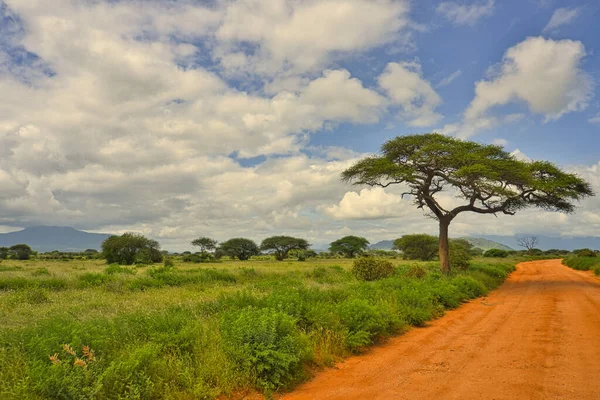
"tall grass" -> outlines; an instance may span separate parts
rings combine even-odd
[[[270,393],[290,387],[307,378],[314,369],[327,365],[414,326],[419,326],[468,300],[485,294],[499,285],[514,268],[511,264],[474,263],[471,267],[448,277],[442,276],[435,265],[420,263],[417,274],[414,265],[396,266],[395,274],[387,278],[370,282],[358,281],[350,271],[347,263],[342,266],[326,266],[321,263],[308,267],[292,264],[285,273],[255,267],[249,262],[240,267],[222,269],[159,267],[133,273],[96,268],[61,277],[68,285],[59,291],[42,285],[51,278],[42,275],[36,278],[15,276],[4,278],[15,280],[5,292],[19,311],[36,318],[26,323],[0,327],[0,398],[13,399],[188,399],[210,399],[247,389]],[[142,297],[171,302],[163,308],[124,308],[123,299]],[[91,300],[112,287],[108,303],[81,303],[80,299],[92,292]],[[197,301],[185,301],[185,296],[210,290],[211,295]],[[0,308],[0,315],[12,316],[8,308]],[[102,312],[103,307],[111,307],[116,311],[108,314]],[[48,306],[60,311],[47,314]],[[124,293],[114,291],[119,284]]]

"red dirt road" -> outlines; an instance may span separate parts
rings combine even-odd
[[[561,265],[559,260],[522,263],[500,288],[483,299],[477,299],[447,314],[424,328],[413,329],[406,334],[395,338],[363,355],[350,358],[333,369],[327,370],[283,398],[284,400],[327,399],[462,399],[559,399],[600,400],[600,280],[589,273],[576,271]]]

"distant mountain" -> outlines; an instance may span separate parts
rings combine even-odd
[[[466,240],[474,246],[472,247],[478,248],[484,251],[491,249],[499,249],[509,251],[514,249],[508,246],[498,242],[483,238],[462,237]]]
[[[86,232],[67,227],[40,226],[38,227],[31,227],[20,231],[0,234],[0,247],[9,247],[13,245],[23,243],[28,245],[34,250],[40,252],[47,252],[55,250],[76,252],[88,249],[94,249],[99,250],[103,241],[111,235],[107,234],[99,234]]]
[[[475,247],[480,248],[485,251],[489,249],[494,248],[506,250],[512,250],[512,248],[501,243],[490,240],[483,238],[475,238],[465,237],[461,239],[466,239]],[[369,246],[370,249],[387,250],[391,250],[393,246],[393,240],[383,240]]]
[[[380,250],[391,250],[393,246],[393,240],[383,240],[369,246],[369,249]]]

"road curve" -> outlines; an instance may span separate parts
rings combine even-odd
[[[475,300],[447,314],[424,328],[416,328],[401,336],[394,338],[363,355],[350,358],[333,368],[323,372],[291,393],[283,396],[283,400],[332,399],[462,399],[579,399],[600,399],[600,280],[587,272],[576,271],[561,265],[560,260],[522,262],[501,287],[485,298]]]

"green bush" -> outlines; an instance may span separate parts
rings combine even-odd
[[[38,268],[30,273],[33,276],[46,276],[50,275],[50,273],[48,269],[46,268]]]
[[[391,262],[388,260],[370,257],[361,257],[353,262],[352,272],[358,280],[367,281],[373,281],[388,277],[394,274],[395,270]]]
[[[401,325],[401,321],[389,310],[381,304],[374,305],[363,299],[352,299],[344,302],[339,305],[338,310],[341,322],[348,330],[346,338],[346,343],[349,349],[355,350],[373,343],[373,338],[381,335],[391,333]]]
[[[578,249],[573,251],[573,254],[577,256],[578,257],[596,257],[596,253],[592,250],[588,248],[583,248],[585,249]]]
[[[123,267],[116,263],[113,263],[106,267],[104,272],[109,275],[122,274],[136,275],[136,269],[132,268]]]
[[[300,332],[296,327],[296,320],[283,312],[270,309],[261,309],[247,308],[226,313],[222,318],[221,329],[224,350],[237,366],[241,370],[246,373],[257,385],[267,391],[273,391],[286,386],[299,377],[302,362],[307,359],[310,353],[307,339]]]
[[[483,253],[484,258],[485,257],[494,258],[506,258],[508,255],[507,251],[501,249],[491,248],[493,249],[489,249]]]
[[[600,257],[580,257],[576,256],[574,257],[570,257],[563,259],[562,263],[567,266],[574,269],[579,270],[584,270],[586,271],[592,269],[596,266],[600,265]]]

